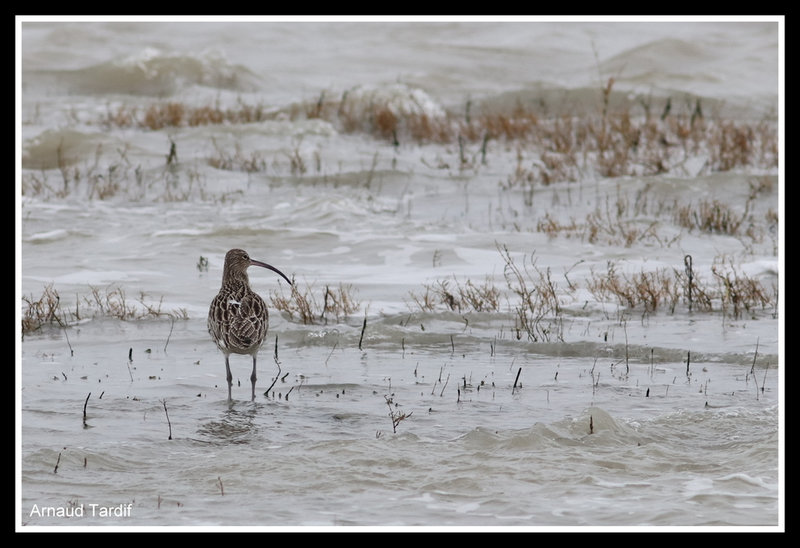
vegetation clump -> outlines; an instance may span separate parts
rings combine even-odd
[[[276,309],[287,314],[292,319],[296,318],[305,325],[314,324],[326,324],[330,321],[341,321],[360,309],[360,302],[355,298],[352,285],[340,283],[337,288],[326,285],[321,296],[315,297],[312,286],[308,284],[301,290],[294,281],[289,296],[285,295],[282,289],[277,291],[273,290],[270,295],[270,303]]]

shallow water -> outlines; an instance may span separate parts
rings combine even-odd
[[[613,261],[624,273],[683,268],[686,254],[707,280],[722,257],[769,288],[780,286],[782,232],[766,232],[759,240],[689,231],[647,206],[634,219],[657,236],[625,245],[615,238],[552,237],[536,228],[546,213],[565,222],[646,195],[652,204],[718,199],[741,209],[757,177],[775,184],[750,205],[753,223],[782,206],[779,170],[764,165],[722,172],[703,169],[705,157],[692,158],[673,172],[653,176],[605,178],[587,172],[581,179],[536,186],[532,194],[502,185],[513,174],[519,151],[491,141],[484,163],[459,164],[457,145],[393,143],[343,131],[322,120],[275,120],[153,130],[105,126],[97,121],[120,104],[140,108],[165,99],[190,105],[259,103],[276,112],[348,91],[353,102],[393,98],[397,105],[434,114],[472,101],[486,110],[538,98],[558,111],[558,99],[596,104],[600,74],[615,76],[615,100],[635,102],[639,92],[659,98],[698,94],[716,115],[769,120],[778,107],[777,24],[443,23],[434,24],[49,23],[22,24],[21,162],[26,185],[18,204],[21,245],[19,295],[35,300],[52,283],[63,310],[78,310],[66,328],[48,325],[19,337],[18,529],[206,527],[292,529],[429,528],[782,528],[782,310],[774,305],[738,316],[678,308],[649,313],[593,296],[586,281]],[[219,288],[224,253],[231,247],[244,248],[315,291],[348,283],[359,303],[356,313],[310,324],[272,308],[268,341],[259,355],[257,400],[249,402],[249,357],[232,356],[234,404],[228,405],[224,363],[206,331],[207,306]],[[422,310],[414,302],[428,284],[490,281],[505,290],[503,246],[519,264],[550,271],[561,292],[559,319],[549,318],[537,341],[518,335],[509,291],[497,312]],[[122,320],[97,312],[92,289],[103,295],[120,288],[130,310],[159,309],[161,317]],[[263,168],[249,172],[214,167],[221,149],[264,160]],[[272,272],[250,270],[251,286],[265,297],[287,291]],[[64,161],[80,176],[62,189]],[[178,167],[165,164],[171,141],[177,144]]]

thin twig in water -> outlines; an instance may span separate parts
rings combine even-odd
[[[445,380],[444,384],[440,393],[440,397],[442,396],[447,384],[449,380],[450,375],[448,372],[448,375],[446,379]]]
[[[336,348],[338,344],[338,341],[336,341],[333,346],[330,352],[325,361],[325,362],[326,367],[331,356]]]
[[[627,325],[627,321],[623,321],[623,325],[625,337],[625,352],[626,374],[626,378],[629,373],[629,353],[628,346]]]
[[[169,434],[168,439],[172,441],[171,424],[167,409],[166,400],[162,400],[162,402],[165,412],[166,417],[168,424]]]
[[[222,481],[220,476],[218,476],[218,484],[220,491],[221,496],[224,496],[224,490]]]
[[[61,452],[59,452],[57,459],[57,461],[54,468],[54,474],[57,473],[58,467],[60,462]]]
[[[65,336],[68,346],[70,349],[70,356],[74,356],[74,352],[70,342],[69,339],[67,331],[67,326],[63,324],[63,328]]]
[[[272,384],[271,384],[264,393],[265,397],[269,397],[269,392],[273,387],[277,381],[280,376],[281,368],[280,363],[278,359],[278,336],[276,335],[275,339],[274,356],[274,360],[278,368],[278,372],[273,380]]]

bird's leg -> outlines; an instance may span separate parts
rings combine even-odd
[[[256,354],[253,354],[253,368],[252,373],[250,378],[252,387],[252,392],[251,401],[255,401],[255,387],[257,378],[256,369]]]
[[[228,402],[232,401],[231,393],[232,383],[232,375],[229,364],[229,357],[226,353],[225,357],[226,375],[228,387]]]

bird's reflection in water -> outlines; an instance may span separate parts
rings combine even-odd
[[[232,406],[228,407],[222,414],[219,420],[213,420],[204,423],[199,427],[197,432],[203,442],[218,444],[247,444],[256,437],[259,429],[255,422],[257,411],[257,405],[248,405],[241,409],[237,409]]]

